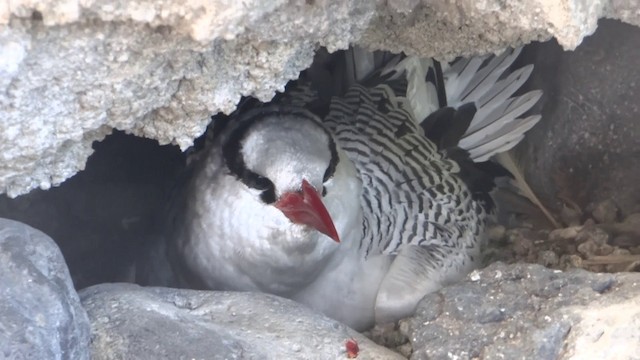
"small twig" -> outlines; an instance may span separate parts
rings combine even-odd
[[[597,265],[618,264],[630,262],[640,261],[640,254],[633,255],[632,253],[628,255],[614,255],[594,256],[589,258],[582,261],[583,264],[588,265]]]

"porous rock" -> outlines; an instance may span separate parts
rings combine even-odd
[[[308,359],[347,359],[346,342],[355,339],[359,348],[358,359],[403,359],[400,355],[375,344],[363,336],[343,325],[290,300],[264,294],[244,292],[212,292],[163,288],[144,288],[130,284],[103,284],[84,289],[80,294],[92,325],[92,359]]]
[[[445,288],[424,298],[419,305],[415,316],[407,321],[404,327],[413,347],[411,359],[635,359],[640,352],[640,273],[597,274],[578,269],[565,272],[548,269],[538,265],[523,264],[509,265],[496,263],[482,270],[472,273],[469,281]]]

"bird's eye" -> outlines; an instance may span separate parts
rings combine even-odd
[[[327,190],[325,186],[323,186],[322,193],[323,198],[325,195],[326,197],[327,191]]]
[[[265,203],[268,204],[275,202],[275,190],[273,184],[268,178],[258,175],[254,179],[253,188],[263,191],[260,195],[261,200]]]
[[[261,200],[268,205],[276,201],[275,193],[275,186],[269,179],[265,177],[249,171],[246,171],[242,179],[244,183],[248,186],[254,189],[262,191],[260,195]]]

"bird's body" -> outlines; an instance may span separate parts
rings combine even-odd
[[[390,322],[410,314],[424,295],[462,277],[476,265],[484,239],[484,230],[493,206],[488,193],[493,186],[492,178],[470,158],[483,160],[514,145],[538,118],[515,119],[535,103],[539,94],[527,94],[512,101],[511,96],[529,76],[529,68],[512,78],[501,76],[518,54],[510,52],[491,61],[473,60],[454,64],[449,73],[434,73],[434,64],[408,57],[368,72],[366,80],[359,79],[344,93],[331,99],[329,107],[318,116],[304,106],[310,103],[302,91],[271,105],[243,112],[216,129],[210,145],[192,164],[192,175],[173,204],[167,249],[179,285],[196,288],[268,292],[297,300],[359,330],[380,322]],[[456,106],[451,112],[438,109],[443,105]],[[456,146],[466,141],[468,152]],[[463,125],[450,125],[457,120]]]

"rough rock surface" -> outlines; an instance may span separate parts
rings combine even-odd
[[[544,43],[530,50],[536,55],[533,87],[542,89],[544,93],[541,122],[529,132],[519,149],[523,151],[525,170],[535,191],[546,199],[558,212],[564,207],[576,209],[586,215],[594,210],[601,212],[606,209],[590,209],[593,205],[610,199],[619,209],[623,217],[640,211],[640,120],[640,74],[637,70],[637,60],[640,56],[640,29],[617,21],[604,20],[599,23],[598,31],[573,52],[565,52],[554,42]]]
[[[67,269],[61,254],[54,242],[44,233],[17,222],[0,218],[0,359],[89,359],[89,324],[85,310],[81,306],[78,296],[74,289]]]
[[[186,147],[204,130],[211,114],[231,111],[241,96],[250,95],[266,100],[309,65],[316,46],[326,46],[332,51],[356,42],[368,47],[442,57],[498,50],[506,46],[555,36],[565,48],[573,48],[587,35],[594,31],[598,17],[616,17],[635,24],[640,23],[637,3],[633,0],[532,0],[524,2],[508,2],[497,0],[420,1],[416,0],[374,1],[363,0],[289,1],[162,1],[106,1],[0,0],[0,192],[15,196],[37,187],[45,189],[60,183],[83,168],[94,141],[117,129]]]
[[[411,341],[413,348],[411,359],[637,359],[640,352],[640,273],[598,274],[577,270],[562,272],[528,264],[508,265],[497,263],[469,275],[470,281],[445,288],[439,292],[429,295],[422,300],[414,317],[401,323],[400,329]]]
[[[399,355],[377,345],[351,329],[289,300],[269,295],[253,293],[210,292],[161,288],[145,288],[129,284],[105,284],[94,286],[81,291],[80,296],[92,322],[92,359],[288,359],[347,359],[346,342],[351,339],[356,340],[360,350],[357,359],[403,359]]]

